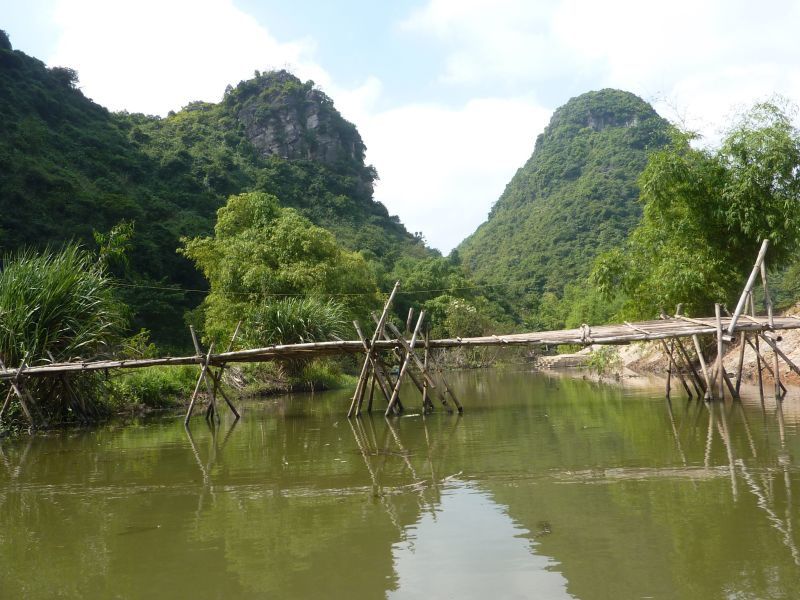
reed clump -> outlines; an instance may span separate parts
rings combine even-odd
[[[27,250],[5,257],[0,275],[0,357],[9,368],[18,368],[24,361],[27,366],[59,362],[95,359],[111,355],[120,342],[126,322],[125,307],[115,296],[111,280],[102,261],[77,244],[69,244],[60,249],[49,249],[40,253]],[[101,413],[103,408],[94,400],[98,395],[98,376],[85,375],[72,378],[29,378],[25,384],[36,402],[35,413],[46,425],[76,417],[89,421]]]

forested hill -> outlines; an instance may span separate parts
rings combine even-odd
[[[123,220],[135,224],[125,279],[126,301],[134,308],[133,326],[148,326],[162,339],[183,334],[183,312],[200,302],[203,296],[153,289],[157,287],[202,288],[207,284],[191,262],[176,253],[181,237],[211,234],[217,211],[229,195],[255,190],[273,193],[284,205],[294,207],[314,222],[333,231],[343,246],[361,252],[380,269],[390,268],[400,256],[430,256],[430,252],[371,196],[376,172],[364,163],[365,147],[355,127],[340,116],[332,101],[311,82],[304,83],[285,71],[264,73],[228,89],[219,104],[196,102],[165,118],[123,113],[114,114],[86,98],[79,89],[78,74],[66,67],[47,68],[42,62],[13,49],[6,34],[0,30],[0,245],[5,253],[27,246],[39,248],[74,238],[93,246],[95,231],[105,233]]]
[[[487,221],[458,247],[460,256],[480,282],[503,285],[508,298],[518,314],[534,310],[542,293],[551,291],[560,297],[567,285],[587,277],[597,253],[622,244],[642,215],[638,202],[637,179],[646,164],[648,150],[660,147],[668,141],[668,123],[657,114],[650,105],[631,93],[610,89],[581,94],[556,110],[549,124],[536,141],[533,155],[516,173],[492,209]]]

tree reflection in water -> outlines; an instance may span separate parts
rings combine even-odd
[[[791,396],[781,404],[753,402],[712,404],[663,399],[660,390],[629,390],[577,380],[548,378],[528,373],[478,371],[450,377],[468,410],[463,417],[443,415],[342,419],[348,392],[302,395],[245,406],[248,414],[234,426],[224,421],[217,430],[198,420],[187,432],[178,418],[0,441],[0,596],[29,598],[70,597],[333,597],[506,596],[534,589],[549,597],[607,598],[653,596],[663,598],[788,597],[800,582],[793,499],[800,478],[793,457],[799,449],[800,402]]]

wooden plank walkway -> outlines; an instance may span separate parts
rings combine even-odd
[[[695,335],[717,335],[717,322],[715,317],[696,319],[680,317],[639,322],[553,331],[475,337],[432,339],[428,341],[429,349],[505,346],[553,347],[566,344],[577,345],[617,345],[674,338],[690,338]],[[211,354],[208,358],[208,365],[219,366],[224,364],[262,362],[350,354],[362,354],[365,348],[361,340],[275,345],[252,349]],[[207,356],[197,355],[145,359],[78,361],[25,367],[24,372],[25,377],[80,373],[110,369],[130,369],[170,365],[203,365]],[[733,333],[758,333],[796,329],[800,329],[800,317],[774,317],[772,326],[766,318],[754,318],[745,315],[736,322]],[[402,343],[395,339],[374,341],[375,351],[402,350]],[[16,368],[0,369],[0,380],[14,379],[18,372]],[[732,318],[721,318],[723,328],[727,331]]]

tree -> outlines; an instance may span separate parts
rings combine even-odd
[[[622,292],[629,298],[624,312],[636,317],[652,317],[661,309],[670,310],[679,303],[684,303],[690,312],[708,314],[714,302],[730,302],[737,296],[762,240],[768,238],[771,243],[768,265],[774,269],[785,266],[800,243],[800,137],[785,110],[773,103],[759,104],[739,118],[718,149],[713,150],[691,147],[696,135],[675,129],[669,146],[652,154],[640,179],[641,200],[644,204],[643,220],[628,239],[623,249],[612,250],[599,257],[594,266],[592,280],[607,298]]]
[[[66,87],[72,88],[76,88],[79,81],[79,77],[77,71],[71,68],[67,67],[56,66],[49,69],[50,74],[60,84]]]
[[[362,315],[379,304],[374,276],[365,260],[358,254],[342,250],[331,233],[313,224],[294,210],[281,207],[276,197],[265,193],[253,192],[229,197],[227,205],[219,209],[214,237],[183,239],[182,254],[195,261],[210,283],[211,291],[203,303],[206,336],[220,342],[232,332],[239,320],[244,321],[244,331],[252,343],[291,342],[320,338],[335,332],[330,327],[324,330],[314,329],[321,311],[329,311],[327,322],[336,324],[346,319]],[[266,323],[281,323],[285,334],[264,328]],[[288,303],[293,296],[312,299],[303,303]],[[298,320],[308,323],[309,327],[302,327]]]

